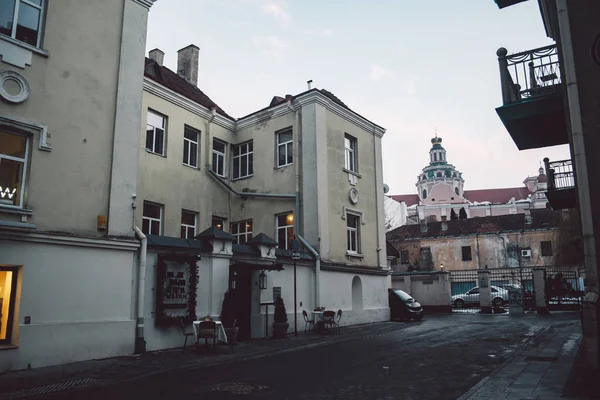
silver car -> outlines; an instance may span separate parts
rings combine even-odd
[[[452,296],[451,301],[453,307],[458,308],[462,308],[468,305],[471,306],[480,304],[479,287],[474,287],[465,293]],[[492,306],[496,307],[500,307],[508,302],[509,298],[509,294],[507,290],[496,286],[491,286]]]

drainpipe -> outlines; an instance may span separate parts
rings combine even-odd
[[[134,350],[135,354],[141,354],[146,352],[146,343],[144,337],[144,304],[146,263],[147,251],[147,238],[137,226],[134,226],[134,230],[137,237],[141,243],[139,262],[138,281],[138,298],[136,322],[136,333],[135,346]]]
[[[299,145],[300,141],[300,127],[299,118],[300,106],[296,110],[292,105],[292,100],[288,98],[287,105],[288,109],[294,113],[294,120],[292,132],[293,132],[293,160],[295,168],[295,204],[294,227],[294,231],[297,235],[301,233],[300,226],[301,217],[300,210],[300,161],[299,157],[300,151]]]
[[[377,171],[378,161],[377,163],[376,142],[375,127],[373,127],[373,150],[375,165],[374,171],[376,191],[376,202],[375,213],[377,230],[376,235],[376,242],[377,266],[379,267],[381,266],[380,261],[380,254],[381,250],[379,232],[380,227],[379,222],[379,212],[378,208],[380,195],[379,191],[379,187],[377,185],[377,177],[378,179]]]
[[[205,165],[207,171],[210,171],[212,167],[212,156],[211,158],[212,150],[212,145],[211,124],[216,116],[216,108],[213,107],[211,110],[212,115],[207,119],[206,126],[206,144],[205,148],[206,158]]]
[[[299,240],[315,257],[316,261],[315,266],[315,307],[320,307],[320,255],[301,235],[297,235]]]
[[[576,77],[569,18],[566,0],[556,0],[560,37],[565,75],[565,82],[568,102],[572,139],[572,150],[577,178],[576,184],[578,192],[584,251],[584,259],[586,275],[586,294],[583,308],[594,307],[588,312],[593,315],[592,321],[598,322],[597,307],[599,291],[595,237],[593,226],[593,220],[588,171],[585,151],[585,147],[577,81]],[[596,324],[584,328],[584,341],[588,337],[597,346],[598,336],[598,328]],[[589,354],[594,359],[588,359],[588,363],[595,369],[598,365],[598,355],[596,350],[594,354]]]

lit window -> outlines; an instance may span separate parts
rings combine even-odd
[[[0,131],[0,206],[23,207],[23,194],[25,185],[29,142],[28,138],[24,136]]]
[[[18,267],[0,267],[0,344],[9,344],[11,341],[13,326],[16,301]]]
[[[219,229],[225,231],[225,223],[226,219],[221,217],[213,216],[212,219],[212,227],[218,228]]]
[[[197,169],[198,163],[198,157],[199,139],[200,135],[199,132],[185,125],[184,130],[183,164]]]
[[[358,172],[357,159],[356,150],[357,146],[357,142],[356,138],[346,134],[344,139],[345,143],[345,168],[350,171],[354,172]]]
[[[35,47],[41,47],[41,36],[42,22],[44,7],[44,0],[2,0],[0,3],[0,33]]]
[[[212,171],[216,173],[218,176],[225,177],[225,170],[226,148],[226,144],[219,140],[215,139],[213,140],[212,161]]]
[[[359,230],[360,222],[360,217],[352,214],[347,214],[346,218],[347,224],[347,248],[348,252],[355,253],[360,253],[360,234]]]
[[[252,141],[234,146],[232,150],[233,154],[233,179],[244,178],[253,175],[253,142]]]
[[[181,238],[190,239],[196,237],[196,230],[197,226],[198,214],[194,212],[190,211],[182,210],[181,221]]]
[[[291,130],[279,133],[277,133],[277,167],[281,167],[289,165],[293,163],[293,135]]]
[[[291,244],[294,239],[294,214],[291,212],[282,214],[276,216],[276,228],[279,248],[284,249],[291,249]]]
[[[230,224],[230,232],[235,238],[235,243],[239,244],[243,244],[247,242],[252,239],[252,220],[247,220],[245,221],[236,222]]]
[[[146,141],[146,150],[150,152],[164,156],[165,129],[166,123],[166,117],[160,115],[151,111],[148,111],[147,118]]]
[[[142,230],[144,234],[160,235],[162,231],[163,206],[159,204],[146,201],[144,201],[143,206],[143,211]]]

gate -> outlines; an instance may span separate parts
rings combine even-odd
[[[547,305],[549,310],[578,310],[581,306],[582,300],[585,293],[583,282],[584,276],[580,276],[585,272],[579,268],[567,267],[549,267],[546,269],[545,284],[545,292]]]
[[[454,271],[450,271],[451,295],[452,306],[453,312],[468,313],[474,313],[479,312],[480,308],[479,297],[479,289],[477,283],[477,270],[456,270]]]

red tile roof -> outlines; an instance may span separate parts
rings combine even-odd
[[[503,204],[508,203],[513,196],[517,200],[527,199],[530,194],[529,190],[525,187],[518,187],[516,188],[484,189],[476,190],[468,190],[463,192],[463,197],[471,202],[489,202],[495,204]],[[407,206],[410,206],[419,203],[419,198],[417,194],[407,194],[405,195],[395,195],[389,196],[394,200],[400,202],[405,202]]]
[[[205,107],[209,109],[216,107],[216,112],[221,115],[232,120],[236,120],[224,111],[196,86],[188,82],[177,74],[169,69],[146,57],[145,64],[144,75],[149,78],[166,87]]]
[[[417,194],[408,194],[406,195],[394,195],[390,196],[392,199],[398,202],[405,202],[407,206],[412,206],[410,205],[418,204],[419,200],[419,198]]]

